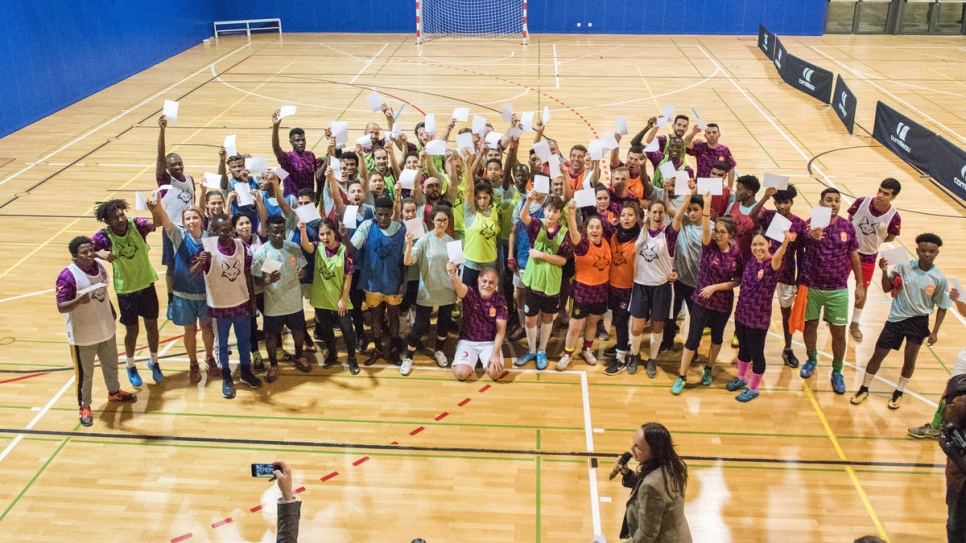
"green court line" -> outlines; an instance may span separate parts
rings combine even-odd
[[[7,515],[20,500],[25,493],[30,489],[33,484],[70,440],[70,438],[65,438],[57,449],[48,459],[17,496],[0,516],[0,523],[4,520]]]
[[[674,45],[682,56],[688,61],[702,79],[705,77],[701,71],[694,63],[690,58],[683,50],[672,36],[671,40]],[[729,70],[721,63],[722,68],[727,72],[733,76]],[[712,57],[714,57],[716,61],[717,58],[711,53]],[[703,46],[699,39],[698,43]],[[706,50],[709,49],[705,47]]]
[[[752,131],[748,127],[741,118],[731,107],[717,91],[712,86],[712,90],[733,116],[742,126],[746,131],[747,134],[758,144],[761,149],[769,158],[777,169],[781,167],[775,158],[771,155],[766,147],[760,142]]]
[[[541,430],[538,428],[536,431],[536,450],[539,451],[541,447]]]
[[[935,475],[944,475],[944,470],[940,468],[937,468],[932,471],[912,471],[890,470],[877,470],[855,469],[853,470],[857,473],[884,474],[916,475],[934,476]]]
[[[541,539],[541,473],[542,457],[538,456],[536,458],[536,513],[535,517],[536,521],[536,537],[535,539],[536,543],[540,543]]]
[[[373,74],[373,78],[377,77],[381,71],[392,59],[399,50],[405,43],[405,39],[399,43],[394,51],[390,53],[388,57],[375,73]]]
[[[837,184],[846,189],[846,190],[845,194],[854,199],[856,199],[855,193],[843,182],[840,182]]]
[[[586,464],[585,460],[571,459],[547,458],[539,457],[543,458],[542,462],[559,463],[567,463]]]

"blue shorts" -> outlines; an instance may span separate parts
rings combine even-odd
[[[162,236],[162,243],[163,247],[161,264],[166,267],[170,267],[174,265],[174,250],[172,242],[166,231],[162,228],[161,232]]]
[[[191,300],[175,295],[172,299],[167,308],[167,318],[172,321],[175,325],[181,326],[194,325],[198,321],[205,323],[210,323],[211,319],[206,300]]]

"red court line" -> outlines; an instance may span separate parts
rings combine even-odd
[[[491,386],[492,385],[488,384],[479,389],[480,394],[488,390]]]
[[[464,400],[457,404],[461,407],[463,406],[470,402],[472,400],[469,398],[465,398]]]
[[[325,482],[339,475],[339,471],[335,471],[328,474],[321,478],[321,481]]]
[[[159,346],[182,338],[185,334],[180,334],[175,336],[159,341]],[[135,349],[135,352],[139,352],[149,348],[148,344]],[[117,352],[119,357],[125,356],[126,352],[123,349]]]
[[[8,383],[22,380],[44,375],[47,375],[47,373],[38,373],[34,374],[25,375],[1,381],[0,380],[0,384]]]
[[[222,72],[222,73],[226,73],[228,72],[239,65],[247,60],[253,56],[251,54],[243,59],[234,64]]]
[[[262,508],[261,504],[250,509],[250,512],[253,513],[260,511]]]
[[[232,522],[233,521],[231,517],[227,518],[212,524],[211,527],[213,528],[217,528],[224,525]]]
[[[498,378],[502,379],[506,378],[511,373],[508,371],[506,371]]]
[[[434,420],[439,421],[449,415],[449,413],[448,412],[444,412],[434,418]]]
[[[425,429],[425,427],[421,426],[411,431],[409,435],[414,436],[419,433]]]
[[[177,537],[170,540],[170,543],[178,543],[185,540],[190,538],[193,537],[193,533],[188,533]]]
[[[371,458],[367,456],[365,456],[353,462],[353,466],[358,466],[367,461]]]
[[[293,494],[298,494],[303,492],[307,489],[303,486],[293,491]]]
[[[392,444],[390,445],[399,445],[398,441],[394,441],[390,443]]]

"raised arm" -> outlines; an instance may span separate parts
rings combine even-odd
[[[273,152],[277,160],[281,161],[281,157],[285,154],[280,144],[279,129],[281,120],[280,117],[280,109],[273,114],[272,121],[272,135],[271,140]]]
[[[539,120],[533,124],[534,133],[535,133],[533,142],[534,144],[538,143],[542,139],[545,126],[542,121],[543,120]]]
[[[689,133],[685,135],[683,141],[687,149],[693,149],[693,140],[696,135],[702,131],[696,124]]]
[[[152,199],[147,201],[147,206],[151,213],[153,222],[156,225],[161,225],[169,236],[171,236],[174,226],[156,194]]]
[[[316,250],[316,245],[310,241],[306,231],[306,227],[305,223],[300,220],[297,225],[297,227],[300,233],[300,246],[306,253],[310,254],[314,254]]]
[[[414,262],[412,255],[412,250],[414,241],[414,237],[413,233],[407,231],[405,241],[404,253],[403,258],[403,264],[406,266],[411,266]]]
[[[530,190],[528,193],[525,201],[521,210],[520,219],[524,225],[528,227],[532,220],[530,213],[531,205],[535,199],[535,191]]]
[[[753,207],[749,214],[749,218],[753,221],[757,221],[764,204],[777,193],[777,189],[774,187],[767,187],[763,195]]]
[[[458,273],[456,264],[452,262],[447,262],[447,272],[450,278],[452,286],[456,293],[459,299],[463,299],[468,292],[468,288],[462,281]]]
[[[457,170],[457,165],[461,163],[461,158],[457,153],[452,154],[447,162],[446,166],[448,178],[445,196],[450,203],[455,203],[458,193],[458,188],[460,180]]]
[[[572,199],[567,205],[567,212],[568,234],[573,245],[575,246],[581,243],[581,236],[577,225],[576,216],[576,202]]]
[[[619,145],[613,149],[610,154],[610,169],[616,168],[620,166],[620,147]],[[619,143],[621,139],[621,135],[616,133],[614,135],[615,140]]]
[[[464,195],[464,209],[468,212],[475,211],[475,177],[474,172],[477,170],[475,168],[471,170],[467,161],[468,157],[466,151],[463,151],[462,157],[463,165],[462,177],[465,184]],[[476,166],[478,162],[474,161],[472,166]],[[481,153],[477,153],[477,156],[481,156]]]
[[[272,196],[277,200],[283,216],[286,217],[290,216],[293,210],[287,201],[280,186],[278,177],[273,173],[268,172],[263,175],[271,189]]]
[[[631,146],[638,146],[643,145],[643,141],[645,137],[656,125],[656,117],[649,118],[645,127],[637,134],[632,138],[631,142]],[[648,138],[648,144],[652,138],[653,140],[653,135],[649,140]]]
[[[156,175],[160,176],[166,173],[166,153],[165,132],[167,125],[167,118],[163,115],[158,119],[159,131],[157,146],[156,171]]]
[[[268,217],[266,208],[261,193],[257,188],[251,191],[255,204],[259,219],[259,223],[257,231],[257,235],[264,239],[267,235],[267,219]]]
[[[777,272],[781,267],[783,258],[787,250],[789,243],[792,241],[793,235],[790,231],[784,231],[784,238],[781,245],[772,257],[772,269]]]
[[[395,154],[394,146],[391,145],[385,148],[387,152],[390,167],[394,177],[394,179],[398,179],[400,175],[401,171],[398,161]]]
[[[218,173],[221,177],[221,189],[229,192],[229,182],[226,164],[227,152],[223,145],[218,151],[219,160]]]
[[[711,195],[710,190],[704,195],[702,215],[703,216],[702,225],[702,245],[707,245],[711,242],[710,217]]]
[[[518,151],[519,143],[518,139],[512,139],[508,142],[507,151],[507,155],[504,163],[502,184],[503,190],[508,190],[512,185],[513,176],[512,172],[518,161]]]
[[[654,139],[659,128],[656,124],[657,122],[656,118],[652,117],[648,122],[648,130],[645,139],[644,144],[650,144]]]
[[[676,212],[672,220],[672,227],[675,231],[680,232],[683,223],[683,219],[687,212],[691,200],[692,194],[688,192],[685,196],[681,206]]]

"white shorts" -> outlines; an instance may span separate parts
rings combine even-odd
[[[455,358],[452,363],[453,366],[460,365],[467,365],[475,368],[478,363],[482,363],[485,369],[492,354],[494,346],[494,341],[476,341],[460,340],[457,345],[456,349]],[[503,359],[502,352],[500,352],[501,362]]]
[[[782,283],[778,283],[775,291],[781,308],[789,308],[793,306],[798,290],[797,285],[791,285]]]
[[[956,362],[952,371],[951,376],[955,376],[960,375],[966,373],[966,348],[964,348],[958,355]]]

